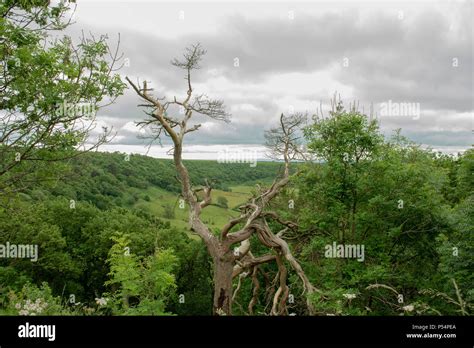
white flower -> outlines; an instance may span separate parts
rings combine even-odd
[[[20,317],[21,316],[25,315],[25,316],[29,314],[30,313],[26,310],[22,310],[20,311],[19,312]]]
[[[16,303],[15,306],[15,308],[19,310],[21,308],[21,304],[20,303]]]
[[[414,310],[414,306],[412,305],[406,305],[408,306],[404,306],[403,309],[404,310],[410,312]]]
[[[355,299],[356,298],[356,294],[352,294],[348,293],[347,294],[343,294],[343,298],[344,297],[349,300]]]
[[[221,308],[218,308],[216,311],[217,314],[221,316],[226,316],[226,315],[225,311]]]
[[[96,304],[100,306],[106,306],[107,304],[107,299],[105,298],[95,298]]]

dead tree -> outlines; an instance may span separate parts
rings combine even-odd
[[[287,270],[285,265],[287,262],[302,280],[305,293],[310,294],[318,290],[311,284],[297,260],[293,256],[283,236],[286,230],[297,227],[295,223],[283,220],[274,212],[265,210],[269,204],[290,181],[289,169],[269,187],[262,189],[244,205],[240,207],[240,216],[232,219],[223,227],[219,234],[214,234],[201,218],[201,211],[211,204],[211,187],[207,180],[202,188],[196,188],[192,186],[189,173],[182,159],[184,140],[186,134],[200,129],[200,124],[189,124],[193,113],[204,115],[216,120],[229,121],[230,117],[221,100],[213,100],[202,94],[194,96],[191,80],[191,71],[200,68],[199,64],[205,52],[200,45],[196,44],[186,49],[182,60],[176,59],[172,60],[172,65],[185,70],[185,79],[187,83],[187,95],[182,101],[175,97],[170,100],[155,97],[151,94],[146,82],[134,83],[127,77],[128,82],[145,103],[141,106],[149,107],[152,111],[147,113],[150,117],[140,124],[153,126],[157,138],[163,134],[170,137],[173,143],[173,159],[181,186],[183,197],[189,207],[189,228],[203,240],[213,261],[214,271],[214,289],[213,312],[218,315],[232,315],[233,279],[243,273],[256,275],[258,265],[268,262],[276,261],[278,268],[278,290],[273,294],[271,315],[287,315],[286,305],[289,290],[286,284]],[[250,237],[255,234],[261,243],[271,250],[267,255],[254,257],[250,249]],[[289,142],[282,153],[288,169],[295,147]],[[271,230],[268,224],[269,220],[273,220],[284,226],[282,230],[275,234]],[[167,113],[170,106],[181,107],[181,117],[173,117]],[[286,128],[288,119],[282,117],[280,121],[285,133],[297,126]],[[255,303],[258,290],[254,288],[254,297],[249,305],[250,311]],[[309,301],[307,301],[309,312],[313,314],[313,309]]]
[[[304,160],[307,156],[305,149],[301,141],[301,130],[306,125],[307,119],[307,115],[302,113],[295,113],[289,116],[286,116],[282,113],[279,120],[279,126],[266,131],[264,135],[265,139],[265,144],[269,152],[267,156],[275,160],[283,159],[285,166],[284,170],[286,175],[289,175],[289,171],[290,163],[295,160]]]

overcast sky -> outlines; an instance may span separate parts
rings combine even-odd
[[[186,87],[182,72],[169,64],[172,58],[179,57],[186,46],[199,41],[207,51],[201,70],[194,75],[194,91],[224,100],[233,121],[229,124],[204,119],[202,128],[187,139],[189,145],[215,145],[189,147],[202,154],[222,147],[216,145],[239,145],[254,146],[262,144],[264,130],[272,126],[282,112],[303,111],[315,113],[321,101],[326,109],[333,92],[338,92],[346,103],[357,99],[366,112],[372,103],[384,133],[388,135],[395,129],[402,128],[402,132],[416,142],[449,152],[467,149],[473,142],[473,66],[472,1],[415,2],[348,1],[342,2],[275,2],[267,1],[237,2],[91,1],[79,0],[70,34],[75,35],[82,30],[108,34],[113,44],[120,32],[121,48],[127,65],[120,72],[134,80],[138,78],[149,80],[157,96],[185,96]],[[110,149],[144,151],[144,140],[137,138],[138,130],[133,123],[145,116],[137,106],[139,98],[129,89],[115,104],[99,111],[98,124],[112,126],[118,133]],[[405,103],[413,103],[409,114],[397,115],[396,108],[387,114],[383,110],[390,101],[392,107]],[[164,152],[156,147],[151,153],[157,157]]]

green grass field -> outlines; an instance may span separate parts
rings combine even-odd
[[[209,224],[210,228],[220,229],[226,224],[229,218],[234,217],[238,215],[237,207],[246,202],[251,195],[252,186],[233,186],[230,192],[219,190],[213,190],[211,194],[212,198],[212,205],[205,208],[202,212],[202,216],[203,222]],[[161,219],[170,222],[173,227],[188,230],[188,208],[184,203],[184,208],[180,208],[179,195],[159,188],[154,187],[146,191],[151,200],[140,199],[134,206],[135,208],[142,209],[150,213],[155,215]],[[217,201],[218,197],[223,197],[227,199],[228,209],[217,205]]]

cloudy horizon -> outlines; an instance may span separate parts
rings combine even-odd
[[[281,113],[301,112],[316,113],[321,105],[327,113],[331,97],[337,92],[345,103],[357,101],[366,114],[372,106],[384,135],[388,136],[401,127],[403,135],[424,146],[451,153],[465,150],[472,145],[473,113],[473,81],[472,3],[468,1],[430,2],[423,1],[398,3],[369,1],[321,2],[214,2],[120,1],[99,1],[79,1],[74,16],[75,24],[68,30],[71,36],[78,36],[81,31],[109,35],[112,46],[120,33],[120,50],[123,54],[125,65],[120,73],[133,79],[148,80],[156,96],[181,97],[186,93],[186,87],[182,72],[169,64],[172,58],[179,57],[186,46],[199,42],[207,51],[200,70],[192,77],[194,90],[224,101],[228,111],[232,114],[232,123],[227,123],[196,117],[203,126],[187,139],[188,149],[187,158],[216,158],[215,151],[228,147],[262,147],[264,130],[274,125]],[[114,104],[98,112],[97,132],[104,126],[113,127],[117,133],[112,143],[100,150],[147,153],[146,144],[134,122],[144,119],[139,98],[129,89]],[[148,154],[155,157],[166,157],[166,151],[155,144]]]

